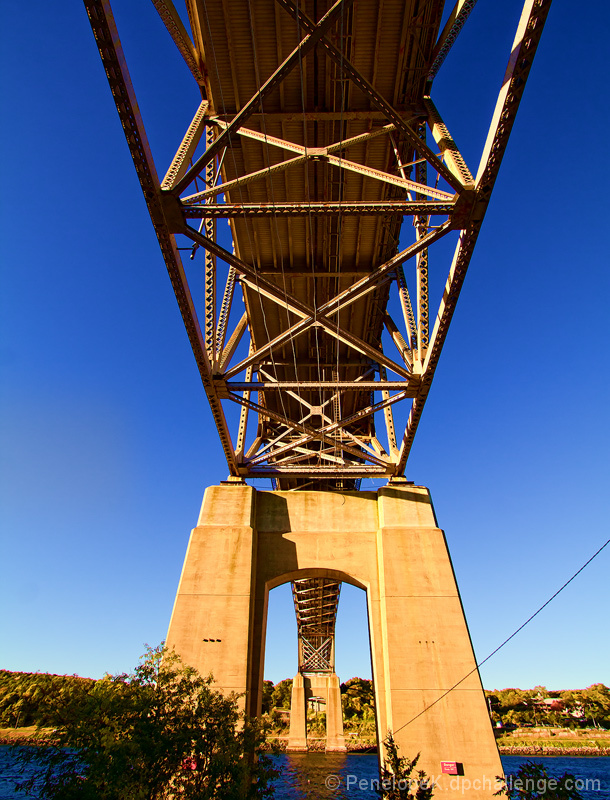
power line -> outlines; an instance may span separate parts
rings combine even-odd
[[[476,664],[474,668],[461,679],[429,705],[395,731],[393,733],[395,734],[409,725],[425,713],[451,692],[497,653],[523,629],[567,587],[601,552],[610,542],[609,538],[562,586],[519,627],[493,651],[484,659]]]

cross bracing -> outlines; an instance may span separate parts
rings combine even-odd
[[[336,615],[341,586],[340,582],[326,578],[297,579],[291,583],[297,621],[299,644],[299,671],[304,672],[334,672],[334,643]]]
[[[270,477],[277,488],[356,489],[362,477],[398,477],[402,475],[551,1],[526,0],[478,171],[474,178],[433,101],[432,83],[474,3],[458,0],[442,30],[443,0],[346,0],[307,2],[282,0],[186,0],[190,32],[170,0],[153,1],[194,79],[193,119],[162,179],[158,179],[108,1],[84,0],[232,476],[237,479]],[[456,230],[459,238],[441,298],[429,291],[428,269],[440,270],[433,245]],[[198,316],[178,250],[189,246],[200,264],[205,298]],[[236,424],[226,409],[233,404],[240,409]],[[395,424],[396,410],[407,420],[405,427]],[[241,297],[244,313],[235,313]],[[230,239],[219,228],[229,225]]]

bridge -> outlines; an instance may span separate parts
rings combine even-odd
[[[428,491],[405,481],[405,467],[548,13],[551,0],[526,0],[478,168],[471,172],[433,99],[435,79],[477,0],[459,0],[447,10],[442,0],[188,0],[181,15],[169,0],[152,0],[193,79],[193,118],[162,178],[156,170],[108,1],[84,1],[227,462],[229,475],[222,486],[209,488],[189,552],[168,636],[188,661],[215,674],[221,688],[246,691],[246,710],[258,713],[267,597],[271,586],[291,579],[299,630],[299,675],[334,673],[334,619],[342,579],[367,589],[379,731],[404,728],[403,741],[411,747],[410,730],[432,772],[438,772],[440,726],[465,725],[460,710],[444,700],[444,723],[433,710],[411,726],[411,720],[457,677],[465,676],[474,662],[462,613],[438,609],[436,615],[459,613],[453,633],[433,657],[444,677],[415,679],[419,698],[398,701],[396,665],[403,658],[398,623],[394,634],[388,632],[388,559],[398,558],[403,578],[409,571],[403,544],[380,547],[380,532],[401,530],[428,581],[426,591],[459,600],[444,539],[426,540],[437,528]],[[247,608],[217,610],[242,626],[243,675],[223,636],[201,635],[207,625],[193,603],[204,593],[211,609],[220,597],[248,597]],[[499,774],[478,699],[471,704],[483,745],[472,748],[467,735],[445,733],[465,758]],[[449,235],[457,239],[441,297],[430,296],[428,267],[442,262],[435,246]],[[192,259],[204,286],[198,303],[193,299],[181,253]],[[362,478],[386,478],[389,486],[375,494],[360,491]],[[273,492],[255,492],[246,481],[269,477]],[[417,641],[435,644],[432,618]],[[375,577],[362,562],[364,555],[375,562]],[[224,622],[216,621],[234,645],[237,641]],[[290,734],[306,747],[306,730]],[[391,593],[413,604],[411,591]],[[480,696],[480,682],[467,690]]]

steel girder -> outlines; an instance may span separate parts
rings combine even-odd
[[[299,671],[307,673],[334,673],[334,645],[336,616],[341,586],[340,582],[326,578],[297,579],[291,583],[297,623],[299,651]]]
[[[474,2],[460,0],[439,36],[442,1],[427,0],[419,17],[406,2],[395,52],[408,39],[418,41],[393,88],[377,65],[384,57],[381,41],[391,50],[389,21],[366,0],[337,0],[315,21],[310,18],[312,4],[281,0],[258,1],[248,31],[242,23],[241,37],[251,36],[256,72],[265,65],[266,80],[257,76],[249,98],[236,98],[244,77],[239,51],[230,64],[214,55],[238,47],[225,17],[225,41],[212,37],[207,5],[220,14],[253,13],[249,3],[187,0],[193,35],[192,41],[170,0],[153,1],[194,78],[202,98],[162,182],[158,180],[108,0],[84,1],[231,473],[234,478],[271,477],[280,488],[355,488],[362,477],[402,476],[547,15],[551,0],[526,0],[476,179],[471,174],[430,96],[431,83]],[[454,230],[460,235],[438,311],[429,313],[428,249]],[[198,248],[205,250],[203,311],[205,323],[201,331],[179,252],[188,243],[193,257]],[[274,18],[278,33],[294,31],[292,50],[282,59],[279,40],[262,23]],[[405,431],[397,439],[393,413],[396,404],[411,404]],[[412,217],[415,241],[399,249],[398,236],[403,217]],[[357,44],[370,37],[376,60],[366,68]],[[235,440],[231,436],[226,403],[240,406]],[[234,248],[228,249],[217,229],[221,219],[229,220]],[[219,98],[218,87],[236,95],[229,109]],[[236,285],[245,302],[245,313],[235,315]],[[309,102],[324,82],[326,101]],[[390,293],[396,294],[398,314],[391,311]],[[378,27],[369,31],[369,12]],[[413,279],[403,269],[413,264]]]

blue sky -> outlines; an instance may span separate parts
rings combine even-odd
[[[133,668],[145,642],[157,643],[165,636],[186,546],[205,487],[227,477],[225,462],[85,13],[80,4],[4,1],[1,56],[4,186],[2,197],[1,487],[1,668],[98,676]],[[609,124],[605,59],[610,10],[601,0],[589,3],[584,23],[567,0],[555,0],[409,462],[407,478],[430,487],[440,524],[446,531],[476,653],[481,660],[539,607],[608,537],[609,398],[607,301],[610,285],[606,244],[609,171],[603,132]],[[486,688],[517,686],[580,687],[610,680],[608,639],[610,546],[564,593],[481,671]],[[480,0],[435,86],[434,98],[472,169],[476,168],[521,5]],[[115,0],[115,14],[159,172],[163,173],[196,107],[197,91],[149,1]],[[341,678],[370,675],[364,594],[344,586],[338,621],[337,670]],[[274,682],[296,672],[296,631],[288,587],[271,594],[266,673]],[[431,266],[432,281],[444,282],[446,262]]]

